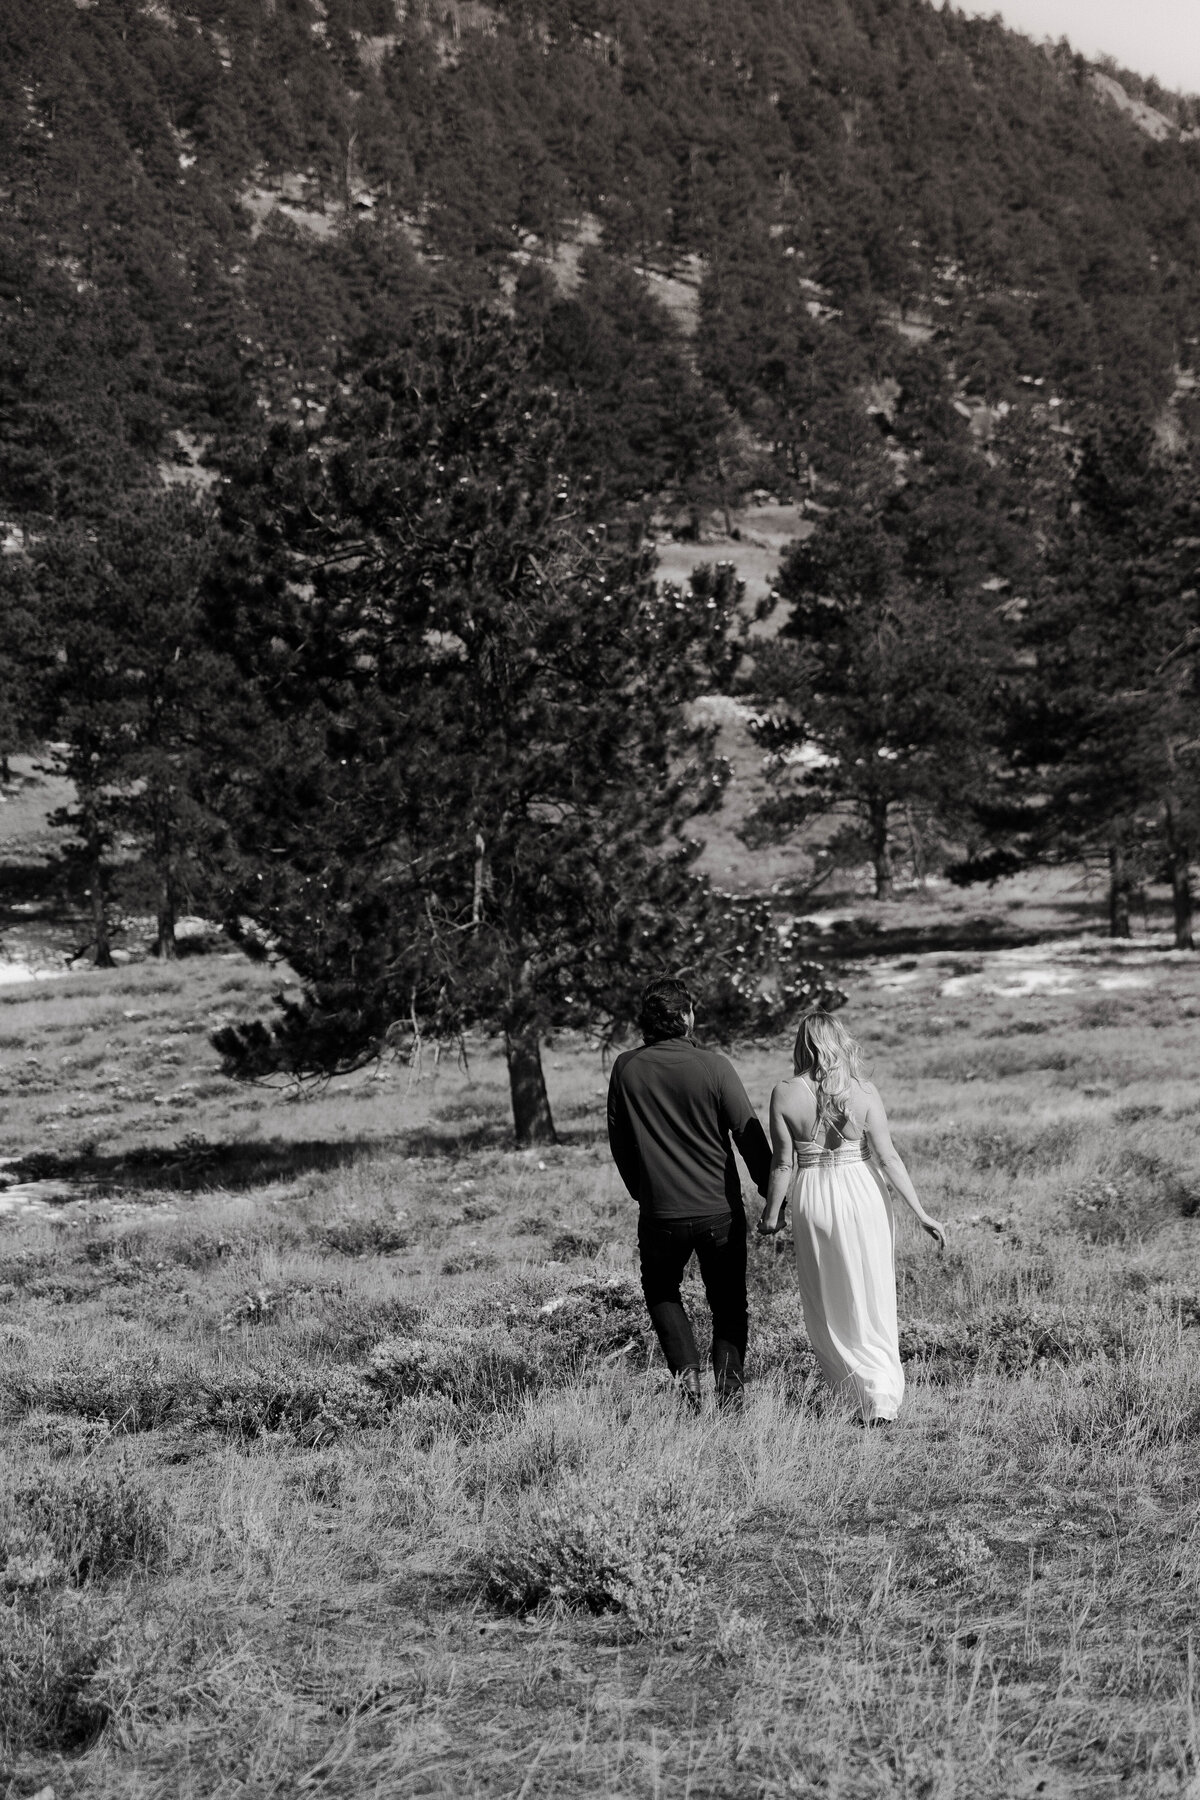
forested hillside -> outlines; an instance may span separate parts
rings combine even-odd
[[[1200,494],[1194,366],[1200,333],[1200,105],[922,0],[441,0],[9,0],[0,17],[0,521],[0,755],[49,740],[72,789],[70,867],[101,963],[111,955],[109,899],[135,862],[153,886],[163,955],[182,905],[268,932],[307,983],[308,1001],[279,1035],[223,1046],[239,1065],[351,1061],[392,1029],[502,1028],[536,1121],[539,1031],[611,1016],[632,969],[697,958],[716,969],[711,1016],[763,1025],[763,966],[783,1007],[818,983],[770,908],[731,910],[695,879],[689,821],[718,804],[728,773],[692,703],[716,688],[744,701],[771,784],[740,830],[750,843],[804,833],[812,874],[869,864],[881,900],[903,873],[947,865],[964,881],[1059,858],[1106,867],[1115,933],[1141,881],[1170,881],[1178,945],[1192,944],[1192,869],[1200,849]],[[806,515],[772,593],[772,635],[747,654],[742,601],[727,569],[700,568],[685,592],[656,588],[646,532],[701,535],[755,493]]]
[[[1082,59],[915,0],[617,0],[608,4],[397,4],[395,0],[8,1],[0,21],[0,305],[4,306],[0,510],[10,519],[95,511],[174,447],[178,428],[217,444],[255,424],[263,407],[305,416],[321,408],[332,384],[388,347],[417,306],[467,299],[512,302],[544,331],[547,373],[605,396],[586,451],[623,495],[676,487],[701,501],[749,476],[799,480],[837,432],[827,415],[854,385],[875,384],[882,417],[927,343],[964,400],[1096,399],[1158,419],[1200,330],[1200,142],[1189,135],[1196,107],[1155,95],[1183,127],[1153,139],[1099,91]],[[686,351],[651,300],[664,284],[627,278],[632,266],[693,284],[696,334]],[[568,305],[546,274],[581,275]],[[746,468],[765,449],[773,475]]]

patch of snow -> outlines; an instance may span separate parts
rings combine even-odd
[[[0,986],[6,986],[62,978],[71,972],[65,968],[53,968],[35,967],[27,963],[0,959]]]

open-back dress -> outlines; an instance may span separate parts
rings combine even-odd
[[[895,1419],[904,1393],[904,1376],[899,1354],[895,1270],[895,1224],[891,1198],[884,1180],[870,1159],[870,1146],[862,1124],[848,1116],[824,1133],[827,1143],[793,1138],[797,1171],[790,1197],[796,1264],[806,1328],[826,1381],[834,1391],[856,1405],[867,1424]]]

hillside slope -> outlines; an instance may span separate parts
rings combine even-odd
[[[319,417],[332,382],[385,349],[419,305],[493,299],[541,318],[557,285],[583,289],[584,330],[562,340],[556,378],[588,360],[598,318],[629,339],[628,298],[614,297],[610,259],[641,272],[648,306],[698,375],[685,405],[703,435],[715,407],[729,409],[737,453],[701,479],[683,439],[631,468],[628,481],[703,506],[756,479],[782,490],[807,478],[830,429],[821,409],[829,394],[861,389],[886,423],[889,388],[920,352],[936,356],[971,413],[1031,399],[1100,399],[1189,429],[1191,400],[1175,380],[1200,334],[1200,149],[1189,104],[1161,97],[1152,137],[1078,58],[916,0],[630,0],[401,6],[393,0],[8,1],[0,26],[0,516],[13,523],[104,508],[115,491],[164,466],[187,475],[198,455],[274,415]]]

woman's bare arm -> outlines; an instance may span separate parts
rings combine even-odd
[[[872,1084],[864,1084],[868,1107],[865,1124],[875,1158],[892,1187],[906,1203],[924,1230],[944,1249],[946,1235],[943,1224],[930,1216],[923,1207],[903,1161],[893,1143],[885,1109],[877,1090]]]
[[[772,1155],[766,1202],[759,1224],[759,1230],[764,1233],[772,1233],[778,1229],[783,1205],[791,1185],[795,1156],[794,1141],[784,1113],[784,1092],[786,1084],[780,1082],[772,1092],[770,1103],[770,1132]]]

